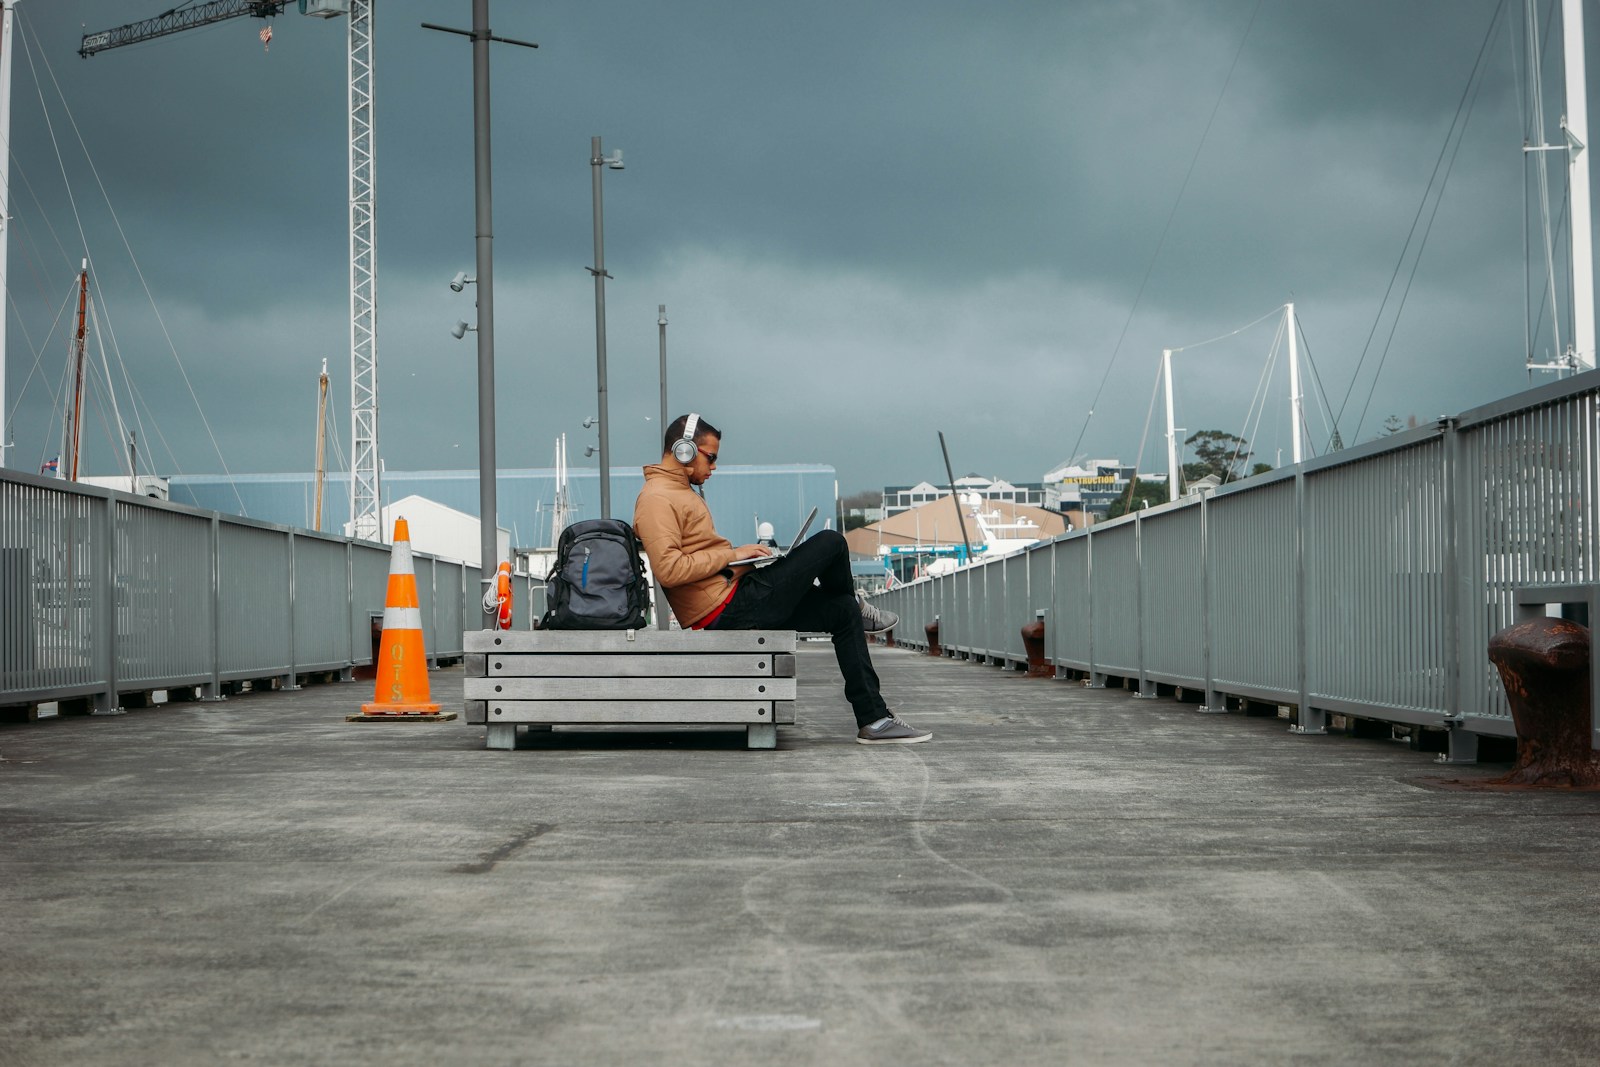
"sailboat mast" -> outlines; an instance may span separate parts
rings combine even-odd
[[[1574,327],[1573,351],[1578,371],[1594,368],[1596,359],[1594,280],[1589,173],[1587,148],[1587,98],[1582,1],[1563,0],[1563,23],[1566,108],[1563,126],[1568,146]]]
[[[13,33],[15,0],[0,0],[0,145],[8,146],[6,151],[0,151],[0,468],[4,468],[10,428],[6,424],[7,401],[5,389],[6,367],[6,299],[8,276],[7,250],[9,242],[9,165],[11,137],[11,85],[13,69]]]
[[[1169,502],[1178,499],[1180,473],[1178,463],[1172,380],[1171,349],[1163,349],[1162,360],[1162,375],[1164,383],[1167,450],[1169,477]]]
[[[1291,415],[1291,424],[1293,439],[1292,457],[1295,464],[1299,464],[1303,458],[1302,444],[1303,436],[1303,394],[1301,382],[1294,303],[1286,304],[1286,326],[1288,333]]]
[[[87,262],[85,258],[80,273],[77,324],[74,342],[75,376],[74,396],[72,413],[71,458],[69,480],[76,482],[79,476],[80,458],[82,442],[82,413],[86,355],[87,271]]]
[[[329,379],[327,371],[327,360],[324,358],[320,375],[315,472],[315,490],[314,529],[320,532],[322,528],[322,512],[324,493],[327,397],[329,388]]]

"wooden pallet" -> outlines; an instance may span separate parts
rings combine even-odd
[[[745,725],[749,748],[775,748],[778,725],[795,723],[795,631],[490,631],[465,632],[465,722],[487,726],[489,749],[513,749],[518,725]]]

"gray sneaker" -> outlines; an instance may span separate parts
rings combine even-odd
[[[865,631],[869,635],[877,635],[893,629],[899,622],[898,614],[879,608],[864,599],[857,597]]]
[[[917,729],[896,717],[891,717],[875,727],[871,725],[861,727],[856,739],[859,744],[869,745],[880,744],[911,744],[930,740],[932,736],[931,731]]]

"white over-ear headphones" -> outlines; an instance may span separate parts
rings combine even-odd
[[[671,449],[672,456],[685,466],[693,465],[698,449],[694,439],[700,416],[696,413],[690,413],[686,422],[682,438],[674,442]]]

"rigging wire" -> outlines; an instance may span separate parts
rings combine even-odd
[[[90,153],[46,55],[30,28],[21,35],[43,109],[45,102],[33,55],[35,48],[39,49],[39,59],[49,76],[69,123],[88,164],[141,285],[189,395],[194,402],[202,425],[233,491],[242,516],[249,516],[229,468],[168,329]],[[72,206],[73,215],[86,250],[88,242],[65,169],[55,131],[46,109],[45,120]]]
[[[1449,180],[1464,139],[1465,131],[1485,79],[1477,76],[1479,66],[1474,67],[1473,77],[1469,77],[1468,89],[1470,94],[1450,158],[1440,183],[1439,191],[1435,198],[1404,288],[1401,295],[1365,401],[1354,432],[1357,438],[1369,409],[1393,342],[1408,295],[1416,276]],[[1498,27],[1498,13],[1505,0],[1501,1],[1479,54],[1479,65]]]
[[[1555,297],[1556,284],[1553,253],[1550,247],[1553,232],[1564,233],[1570,200],[1570,182],[1563,180],[1561,204],[1552,229],[1548,211],[1548,170],[1544,152],[1524,151],[1523,188],[1525,361],[1534,362],[1547,303],[1549,307],[1554,349],[1551,361],[1561,354],[1560,335],[1562,321]],[[1523,122],[1525,147],[1529,142],[1528,132],[1535,133],[1543,145],[1545,124],[1543,108],[1543,58],[1549,53],[1555,22],[1553,0],[1546,7],[1542,39],[1535,46],[1534,37],[1539,34],[1537,7],[1533,0],[1527,0],[1523,25],[1525,44],[1528,50],[1527,99],[1523,98],[1523,73],[1517,63],[1520,51],[1513,36],[1511,40],[1511,52],[1520,112]],[[1542,239],[1545,246],[1545,274],[1539,285],[1540,300],[1537,310],[1531,308],[1529,296],[1532,280],[1532,258],[1528,233],[1529,198],[1527,158],[1530,154],[1534,156],[1540,184]],[[1534,368],[1528,367],[1527,372],[1531,381]]]
[[[1273,317],[1283,311],[1287,305],[1283,304],[1276,307],[1251,322],[1232,331],[1207,340],[1168,349],[1175,354],[1179,352],[1201,347],[1234,337]]]
[[[1315,385],[1318,398],[1322,402],[1317,412],[1324,422],[1324,428],[1333,431],[1333,412],[1319,371],[1312,357],[1311,348],[1303,327],[1303,323],[1297,311],[1295,322],[1306,364],[1310,368]],[[1303,427],[1307,446],[1315,456],[1314,442],[1307,427]],[[1330,438],[1330,451],[1334,446],[1334,441]]]
[[[1103,393],[1161,252],[1237,66],[1254,23],[1262,5],[1262,0],[1256,1],[1227,73],[1180,186],[1179,190],[1147,265],[1110,358],[1081,428],[1069,455],[1076,455]]]
[[[1243,326],[1206,340],[1167,349],[1173,354],[1210,345],[1237,336],[1270,319],[1281,314],[1288,305],[1282,304]],[[1249,412],[1254,410],[1256,399],[1253,395],[1246,417],[1247,425],[1250,416]],[[1176,407],[1181,408],[1184,402],[1180,396],[1175,403]],[[1278,338],[1282,337],[1282,327],[1281,322],[1278,329]],[[1147,440],[1141,439],[1141,455]],[[1279,342],[1276,338],[1273,343],[1275,348]],[[1190,441],[1186,440],[1182,444],[1189,445]],[[1145,433],[1148,434],[1148,420]],[[1158,382],[1160,374],[1158,369]]]
[[[1467,84],[1464,88],[1455,113],[1415,214],[1376,315],[1350,383],[1335,421],[1335,431],[1347,407],[1362,368],[1371,349],[1372,344],[1400,272],[1405,262],[1419,223],[1426,208],[1436,180],[1450,150],[1452,139],[1456,139],[1457,126],[1462,124],[1462,116],[1469,99],[1475,99],[1476,95],[1472,90],[1483,63],[1484,55],[1499,21],[1506,0],[1499,0],[1490,21],[1489,29],[1480,48]],[[1396,319],[1403,308],[1403,297],[1402,307],[1396,309]],[[1359,432],[1359,423],[1356,433],[1351,436],[1353,442]],[[1442,197],[1443,189],[1442,183],[1438,195]],[[1375,391],[1377,378],[1375,374],[1373,385]],[[1415,274],[1415,263],[1412,274],[1413,279]],[[1420,246],[1417,254],[1420,260]],[[1369,392],[1368,403],[1371,397]]]
[[[1543,102],[1543,69],[1542,50],[1530,50],[1529,64],[1530,90],[1530,107],[1525,128],[1537,134],[1541,146],[1533,152],[1538,182],[1538,199],[1545,272],[1541,292],[1539,317],[1542,321],[1545,301],[1549,301],[1553,338],[1557,359],[1561,352],[1561,325],[1555,288],[1557,283],[1554,261],[1554,232],[1551,219],[1548,161],[1543,150],[1546,124]],[[1525,33],[1530,43],[1538,33],[1536,4],[1528,3],[1525,8]],[[1547,35],[1554,22],[1551,18],[1547,23]],[[1524,188],[1527,179],[1524,166]]]
[[[1161,372],[1158,366],[1154,380],[1144,428],[1140,440],[1140,449],[1134,465],[1133,476],[1129,480],[1124,513],[1131,513],[1134,493],[1139,480],[1138,475],[1140,470],[1158,393],[1161,385]],[[1181,469],[1177,471],[1169,471],[1169,480],[1174,480],[1181,484]]]
[[[1267,400],[1284,334],[1284,323],[1280,320],[1248,408],[1237,442],[1229,461],[1229,471],[1239,462],[1245,445],[1259,435],[1260,424],[1267,407]],[[1255,419],[1253,430],[1250,421],[1253,414]]]
[[[70,304],[73,294],[70,290],[59,308],[43,343],[35,347],[24,326],[19,322],[34,358],[33,364],[7,417],[7,425],[13,425],[16,413],[20,406],[35,373],[39,373],[43,380],[43,373],[41,353],[49,344]],[[12,309],[16,310],[15,299],[9,299]],[[8,289],[8,299],[12,295]]]
[[[104,335],[99,328],[99,320],[95,302],[91,300],[89,309],[90,329],[100,356],[100,365],[105,377],[105,386],[118,432],[115,439],[118,443],[116,450],[120,463],[122,449],[121,444],[127,438],[127,427],[122,418],[116,396],[116,392],[104,340]],[[119,352],[118,359],[120,365],[121,361]],[[127,370],[124,365],[124,377]],[[131,468],[128,473],[133,476]],[[137,417],[136,409],[133,414]]]

